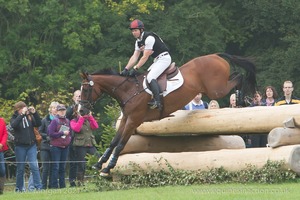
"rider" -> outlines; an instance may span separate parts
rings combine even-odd
[[[150,56],[154,58],[153,64],[148,68],[147,82],[148,82],[154,98],[148,104],[152,110],[153,109],[157,108],[161,110],[162,106],[160,98],[160,89],[158,84],[157,79],[168,67],[171,63],[171,57],[168,51],[169,51],[165,44],[159,36],[152,32],[148,32],[144,31],[144,25],[142,21],[136,19],[131,22],[130,27],[132,34],[136,39],[135,45],[135,49],[133,54],[129,60],[127,65],[121,73],[122,76],[135,75],[137,70],[144,65]],[[129,74],[129,69],[133,66],[133,71]],[[143,53],[142,57],[138,60],[142,51]]]

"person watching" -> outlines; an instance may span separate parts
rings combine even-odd
[[[293,95],[293,89],[294,91],[293,83],[290,81],[288,80],[283,83],[283,87],[282,89],[284,93],[284,96],[283,96],[276,101],[275,106],[288,105],[296,104],[300,104],[300,99],[294,96]]]
[[[198,93],[200,94],[197,94],[191,102],[184,107],[184,110],[193,110],[208,109],[208,103],[202,100],[202,93]]]

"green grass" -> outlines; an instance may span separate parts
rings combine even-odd
[[[6,191],[0,198],[2,200],[10,200],[14,199],[21,200],[38,200],[42,199],[57,200],[94,200],[107,199],[111,200],[116,199],[135,199],[148,200],[153,199],[157,200],[162,199],[170,200],[185,199],[185,200],[196,199],[222,200],[227,199],[241,199],[245,200],[256,199],[273,199],[287,200],[300,199],[299,183],[285,183],[281,184],[224,184],[204,185],[182,186],[172,186],[152,188],[145,188],[114,191],[96,192],[90,191],[96,186],[89,184],[88,186],[89,190],[82,188],[70,188],[51,190],[47,190],[39,192],[15,193],[12,191]]]

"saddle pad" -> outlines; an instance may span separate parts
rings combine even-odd
[[[163,91],[163,95],[164,97],[168,95],[170,93],[177,89],[181,86],[183,85],[184,81],[183,77],[180,71],[180,69],[178,73],[176,76],[175,76],[167,80],[167,86],[165,91]],[[146,80],[144,77],[143,86],[145,90],[148,94],[152,95],[152,94],[151,90],[147,87]]]

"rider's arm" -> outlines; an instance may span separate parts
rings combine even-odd
[[[134,67],[136,70],[143,66],[147,61],[149,57],[153,52],[153,47],[155,42],[155,38],[152,36],[148,36],[145,41],[145,46],[141,47],[142,51],[143,51],[143,55],[139,61]]]
[[[138,69],[144,65],[153,52],[151,48],[151,50],[147,50],[145,49],[143,53],[143,55],[139,61],[135,66],[134,68],[137,70]]]
[[[129,60],[128,63],[125,68],[129,70],[133,65],[137,62],[140,55],[140,51],[136,50],[135,50],[133,54]]]

